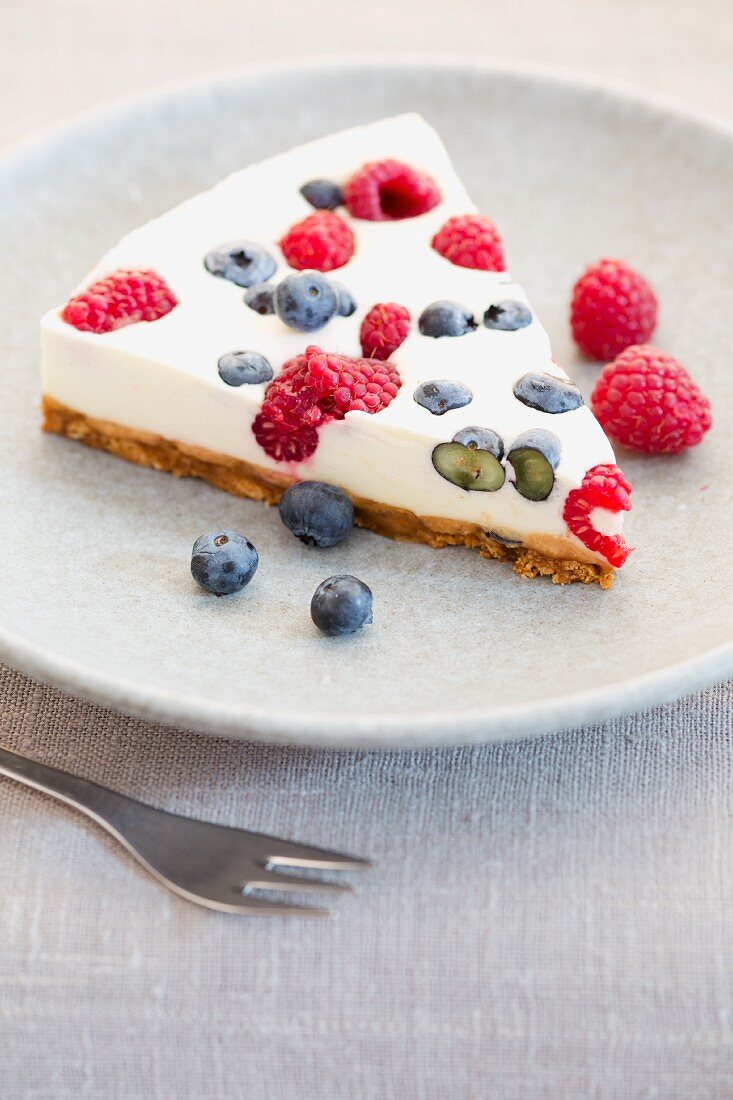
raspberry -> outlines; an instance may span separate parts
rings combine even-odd
[[[652,289],[643,277],[622,260],[602,259],[587,268],[574,285],[571,306],[571,322],[572,334],[581,351],[596,360],[607,361],[631,345],[647,342],[654,332],[657,318],[657,299]]]
[[[336,214],[327,210],[321,210],[313,213],[291,227],[279,243],[287,263],[293,268],[300,270],[313,269],[323,272],[342,267],[350,260],[354,252],[354,236],[348,225]]]
[[[601,371],[591,396],[591,408],[607,434],[623,445],[650,454],[672,454],[698,444],[711,425],[710,403],[680,363],[650,345],[636,345],[628,348]]]
[[[280,374],[268,385],[260,411],[253,422],[252,429],[259,444],[270,457],[282,462],[300,462],[314,454],[318,443],[317,428],[334,419],[341,419],[350,411],[378,412],[389,404],[400,388],[401,382],[398,372],[391,363],[370,359],[353,359],[321,351],[317,346],[309,346],[304,354],[286,362]]]
[[[315,452],[317,445],[317,426],[324,418],[316,403],[316,396],[306,384],[307,366],[306,356],[301,355],[285,363],[280,373],[267,387],[261,408],[252,425],[253,432],[259,444],[268,455],[278,461],[299,462],[309,457]]]
[[[61,313],[62,319],[79,330],[98,334],[105,333],[132,323],[156,320],[168,313],[177,305],[177,298],[159,275],[149,270],[118,270],[89,286],[86,290],[70,299]]]
[[[379,360],[386,360],[399,348],[409,334],[410,326],[410,313],[405,307],[396,303],[378,303],[372,307],[363,319],[360,330],[360,339],[363,356]]]
[[[353,217],[371,221],[396,220],[419,216],[429,211],[441,201],[441,195],[434,181],[427,175],[396,160],[390,159],[367,163],[350,178],[343,190],[344,203]]]
[[[455,265],[468,268],[492,271],[505,271],[505,265],[502,242],[495,225],[487,218],[479,214],[468,214],[451,217],[432,238],[431,245],[436,251]]]
[[[322,351],[314,345],[305,349],[308,365],[308,383],[318,396],[319,406],[340,420],[348,411],[378,412],[387,407],[396,395],[401,385],[400,376],[393,364],[372,358],[354,359]]]
[[[592,514],[595,509],[603,509],[613,513],[631,510],[630,497],[631,487],[618,467],[611,464],[594,466],[586,473],[580,487],[569,492],[564,504],[563,517],[570,531],[590,550],[602,556],[615,568],[621,568],[631,551],[621,534],[607,535],[596,530],[592,523]]]

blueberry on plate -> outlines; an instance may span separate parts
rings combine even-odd
[[[279,503],[279,512],[284,525],[304,544],[320,548],[334,546],[342,542],[352,529],[354,513],[352,502],[340,488],[326,483],[311,481],[297,483],[286,490]]]
[[[217,595],[226,595],[239,591],[249,583],[257,570],[259,558],[255,547],[245,536],[238,532],[227,530],[220,530],[201,535],[193,545],[191,561],[191,572],[195,580],[202,588]]]
[[[358,632],[363,626],[372,622],[372,593],[368,586],[356,577],[349,575],[336,575],[325,580],[318,586],[311,600],[311,618],[320,631],[329,636],[338,636]]]
[[[516,490],[527,499],[538,502],[548,498],[552,490],[555,479],[554,472],[560,460],[561,446],[560,441],[556,435],[543,429],[533,429],[522,434],[514,441],[507,455],[507,459],[514,469]]]
[[[532,313],[524,303],[513,300],[503,300],[488,307],[484,314],[483,321],[484,326],[490,329],[504,331],[515,331],[528,326],[532,321]]]
[[[314,179],[307,182],[300,188],[300,192],[313,208],[321,210],[333,210],[343,204],[343,194],[341,188],[334,182],[324,179]]]
[[[306,271],[286,276],[277,286],[274,301],[276,313],[285,324],[298,331],[311,332],[324,327],[338,312],[338,295],[333,286],[324,275],[316,271]]]
[[[514,396],[520,401],[531,408],[551,414],[560,414],[577,409],[584,404],[583,398],[577,386],[568,380],[561,379],[543,372],[530,372],[521,377],[513,388]]]
[[[269,361],[262,355],[256,352],[248,351],[234,351],[223,354],[218,361],[218,372],[223,381],[230,386],[238,387],[247,384],[256,384],[270,381],[273,377],[273,370]]]
[[[451,410],[465,406],[472,401],[473,394],[466,386],[459,382],[451,380],[431,380],[420,385],[415,391],[413,395],[415,402],[427,409],[434,415],[439,416]]]
[[[274,273],[276,269],[275,259],[262,247],[249,239],[220,245],[213,249],[205,256],[204,265],[211,274],[229,280],[242,287],[246,288],[258,283],[266,282]]]
[[[477,326],[475,319],[469,310],[465,307],[452,301],[441,300],[432,303],[425,308],[419,318],[419,329],[422,334],[433,338],[448,337],[459,337],[475,330]]]
[[[258,283],[250,287],[246,292],[244,296],[244,301],[247,306],[256,312],[262,315],[267,315],[274,314],[275,310],[274,302],[275,288],[273,285],[266,283]]]

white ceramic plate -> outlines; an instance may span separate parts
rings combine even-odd
[[[171,91],[86,118],[17,152],[0,165],[0,346],[2,350],[0,656],[17,667],[85,697],[171,723],[234,736],[348,746],[444,744],[549,731],[640,708],[721,678],[733,670],[733,586],[730,582],[733,386],[733,133],[723,126],[614,89],[531,70],[413,60],[364,66],[333,64],[294,70],[274,68]],[[585,263],[602,255],[622,255],[647,274],[659,292],[663,314],[656,341],[689,365],[713,402],[716,425],[704,445],[679,459],[619,458],[636,489],[627,534],[637,549],[611,591],[522,581],[510,570],[462,550],[431,551],[356,532],[344,546],[320,553],[300,547],[283,528],[276,513],[191,481],[181,482],[39,432],[37,322],[44,309],[62,300],[98,257],[127,230],[243,165],[330,130],[416,108],[440,129],[472,194],[502,230],[511,269],[526,287],[553,339],[557,354],[587,392],[598,372],[573,354],[566,318],[570,286]],[[254,584],[240,596],[220,600],[197,591],[189,575],[190,545],[200,532],[219,525],[243,529],[260,549],[261,565]],[[360,636],[334,641],[319,637],[309,620],[309,598],[320,579],[337,572],[355,572],[374,589],[376,622]]]

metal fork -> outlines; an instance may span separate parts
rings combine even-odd
[[[327,915],[327,910],[298,906],[251,895],[251,891],[350,891],[350,885],[326,882],[310,877],[278,873],[280,867],[342,871],[366,870],[370,861],[261,834],[180,816],[149,806],[67,772],[44,765],[0,747],[0,773],[54,797],[82,811],[106,829],[167,887],[190,901],[212,909],[235,913],[312,916]]]

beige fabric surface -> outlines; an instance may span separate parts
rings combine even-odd
[[[162,729],[86,706],[8,673],[1,676],[2,742],[175,811],[329,844],[372,856],[377,866],[358,881],[358,894],[336,901],[331,920],[304,922],[238,918],[198,910],[167,894],[96,828],[49,799],[3,781],[0,803],[0,1094],[4,1097],[237,1097],[279,1100],[443,1100],[449,1098],[725,1098],[733,1096],[733,728],[733,689],[722,687],[637,718],[558,736],[475,749],[385,754],[270,749]]]
[[[337,900],[329,921],[246,920],[201,911],[170,896],[90,823],[50,800],[2,779],[0,792],[0,1098],[230,1098],[253,1100],[392,1100],[634,1098],[733,1098],[733,685],[723,685],[643,715],[559,736],[474,749],[412,753],[312,752],[233,743],[149,725],[77,701],[0,668],[0,742],[163,807],[370,855],[377,863],[352,896]],[[733,118],[733,12],[729,1],[519,0],[511,6],[473,0],[397,5],[391,0],[256,4],[248,0],[25,0],[24,4],[0,3],[0,141],[112,96],[168,79],[281,56],[352,49],[433,48],[482,50],[498,56],[558,62],[632,80]]]

